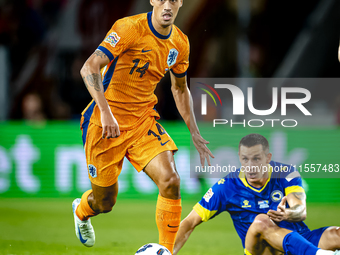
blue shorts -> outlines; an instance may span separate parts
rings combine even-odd
[[[323,233],[328,227],[323,227],[321,228],[306,232],[306,233],[300,235],[303,237],[315,246],[318,247],[319,242],[321,237]],[[285,255],[290,255],[290,253],[286,253],[285,251]]]

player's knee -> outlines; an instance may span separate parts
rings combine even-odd
[[[169,178],[167,185],[168,183],[168,187],[174,189],[179,190],[180,186],[180,179],[179,175],[175,172],[176,173],[173,173],[170,179]]]
[[[250,228],[251,232],[252,232],[256,234],[261,234],[265,233],[265,232],[272,224],[272,223],[269,217],[265,214],[260,214],[256,216],[253,223],[252,223]]]
[[[110,199],[105,199],[99,202],[97,202],[97,207],[98,209],[97,213],[107,213],[111,211],[112,211],[112,209],[116,202],[116,198],[108,198]]]
[[[164,177],[164,178],[160,183],[159,188],[162,194],[162,192],[169,195],[169,196],[174,195],[176,196],[179,195],[180,185],[180,179],[179,175],[175,172],[174,172]]]
[[[338,249],[339,247],[340,249],[340,227],[337,227],[334,232],[335,232],[335,238],[337,242],[339,245]]]
[[[326,231],[322,234],[322,238],[320,240],[321,246],[320,248],[328,250],[338,250],[340,247],[340,228],[338,227],[330,227],[325,230]]]

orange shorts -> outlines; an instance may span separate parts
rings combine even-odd
[[[178,149],[174,142],[161,125],[156,121],[154,117],[148,117],[141,125],[134,129],[121,131],[119,137],[108,139],[102,139],[102,127],[96,125],[90,122],[85,131],[82,127],[85,153],[86,157],[88,172],[90,180],[93,184],[103,187],[107,187],[116,183],[122,168],[124,157],[125,155],[138,172],[142,171],[149,162],[157,155],[165,151],[177,151]]]

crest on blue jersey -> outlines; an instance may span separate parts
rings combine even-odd
[[[271,194],[270,196],[273,202],[280,202],[283,197],[283,193],[279,190],[274,190]]]
[[[96,167],[90,164],[88,166],[88,170],[89,174],[92,178],[96,178],[97,176],[97,171]]]
[[[178,53],[178,51],[177,50],[173,48],[173,49],[170,50],[167,60],[167,63],[169,67],[175,64],[177,59]]]

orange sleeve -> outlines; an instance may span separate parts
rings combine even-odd
[[[139,36],[138,35],[139,33],[137,25],[133,21],[128,18],[117,20],[107,34],[105,38],[99,46],[98,49],[104,52],[108,56],[111,61],[129,48],[138,41]]]
[[[185,52],[179,57],[181,57],[179,62],[174,65],[171,69],[171,71],[175,76],[180,78],[185,76],[186,74],[186,72],[189,66],[189,61],[190,47],[188,39],[186,37],[186,41],[183,44],[181,48],[182,48],[182,52]]]

